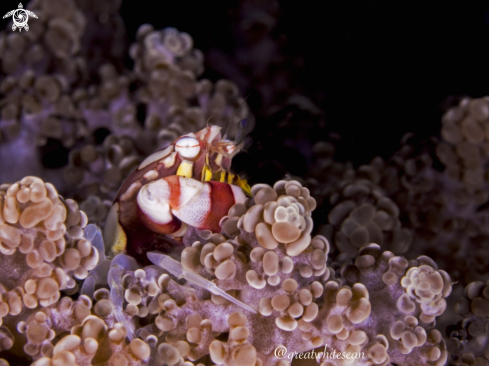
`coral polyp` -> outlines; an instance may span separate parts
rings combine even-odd
[[[110,261],[88,239],[100,243],[100,231],[94,235],[92,226],[87,226],[87,217],[72,201],[59,199],[52,185],[28,176],[3,192],[3,217],[8,220],[2,225],[3,267],[11,273],[24,273],[21,278],[6,275],[4,284],[13,283],[3,296],[5,311],[3,318],[5,348],[18,354],[24,353],[32,357],[36,365],[63,363],[83,365],[114,364],[121,363],[137,365],[158,362],[174,365],[208,359],[216,364],[231,365],[279,364],[283,362],[274,350],[278,345],[301,353],[326,346],[341,352],[362,355],[356,364],[367,365],[406,364],[443,365],[448,356],[444,339],[435,328],[436,320],[446,309],[446,298],[451,292],[450,276],[426,256],[409,261],[373,244],[361,247],[353,264],[345,264],[337,271],[327,264],[331,245],[323,235],[311,236],[313,226],[311,215],[317,205],[309,190],[296,181],[279,181],[272,187],[261,183],[251,188],[252,198],[237,202],[228,208],[219,223],[219,233],[194,227],[193,235],[184,236],[180,259],[184,270],[211,281],[239,302],[233,303],[194,282],[182,283],[164,268],[152,265],[143,267],[130,257],[121,254]],[[74,278],[86,280],[76,301],[61,296],[60,289],[75,295],[78,290]],[[87,275],[95,279],[96,291],[90,290]],[[239,301],[256,310],[252,312],[240,307]],[[266,340],[273,333],[275,345]],[[53,243],[53,254],[49,255],[49,242]],[[11,260],[17,252],[22,256]],[[194,181],[197,187],[205,183]],[[224,339],[216,334],[228,334]],[[71,335],[58,337],[68,331]]]

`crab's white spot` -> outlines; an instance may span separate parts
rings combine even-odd
[[[143,177],[148,180],[156,180],[154,179],[158,178],[158,174],[156,170],[151,170],[147,172],[146,172]]]
[[[121,196],[121,201],[127,201],[132,199],[137,193],[141,186],[141,182],[139,181],[135,181],[137,182],[132,183],[129,187]]]
[[[178,207],[173,208],[178,209],[184,206],[192,200],[199,195],[199,194],[204,188],[205,184],[197,180],[185,177],[179,177],[180,188],[180,192],[179,203]]]
[[[166,157],[171,153],[173,149],[173,148],[172,144],[166,148],[162,150],[156,152],[147,157],[143,162],[139,165],[138,170],[140,170],[144,168],[150,164],[154,162],[162,159]]]
[[[233,185],[230,185],[230,186],[232,190],[235,202],[236,203],[244,203],[245,199],[247,198],[245,194],[241,188],[237,186]]]
[[[217,126],[210,126],[205,128],[205,129],[201,131],[202,133],[200,138],[209,144],[213,142],[220,133],[221,127]],[[220,139],[220,135],[217,140],[219,141]]]
[[[173,237],[182,237],[187,232],[188,226],[186,223],[182,222],[182,224],[180,228],[175,232],[170,235]]]
[[[189,184],[185,190],[189,189],[185,199],[190,198],[186,203],[178,208],[172,209],[172,213],[178,218],[189,225],[199,228],[203,225],[211,209],[211,186],[208,184],[203,184],[197,181],[193,181],[202,184],[202,188],[196,192],[192,186]],[[191,179],[185,178],[180,178],[186,180],[191,181]],[[182,192],[184,188],[182,184],[181,188]],[[182,194],[181,201],[182,201]]]
[[[181,156],[184,158],[190,159],[195,157],[199,154],[200,150],[200,144],[198,140],[194,138],[189,136],[186,136],[181,138],[176,142],[175,147],[176,145],[176,150],[179,154]]]
[[[103,234],[104,241],[106,248],[111,248],[115,252],[121,252],[125,249],[127,242],[127,237],[122,227],[119,222],[119,203],[116,202],[111,208],[107,216],[106,223]]]
[[[167,181],[163,179],[159,179],[143,186],[140,190],[137,197],[137,202],[140,209],[156,224],[166,224],[173,220],[169,203],[170,195],[170,186]]]
[[[176,152],[172,152],[171,154],[162,160],[160,164],[163,164],[165,168],[167,168],[172,167],[175,163],[176,158],[177,154]]]

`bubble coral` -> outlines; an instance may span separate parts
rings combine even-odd
[[[89,195],[85,200],[80,203],[80,209],[86,213],[89,222],[94,224],[101,228],[103,228],[105,224],[105,220],[108,212],[110,208],[112,202],[108,200],[102,200],[97,196],[93,195]]]
[[[94,0],[78,0],[76,3],[84,15],[86,22],[85,28],[81,42],[81,48],[83,56],[87,63],[88,73],[95,74],[99,67],[109,60],[113,62],[117,61],[118,66],[123,63],[121,60],[126,52],[124,39],[125,35],[125,26],[119,10],[123,1],[117,0],[112,0],[101,2]],[[93,47],[94,44],[104,44],[104,47]]]
[[[310,236],[313,229],[311,214],[317,205],[307,189],[296,181],[278,181],[273,187],[260,183],[251,188],[252,197],[232,206],[220,222],[221,234],[190,227],[183,240],[186,247],[181,254],[181,263],[185,269],[210,280],[233,297],[257,310],[254,314],[207,290],[177,281],[162,268],[153,265],[142,268],[131,258],[122,255],[107,261],[102,251],[101,234],[93,225],[86,226],[88,219],[74,201],[61,199],[52,185],[34,177],[27,177],[15,184],[2,186],[2,206],[1,245],[6,273],[2,298],[5,310],[1,345],[10,352],[30,355],[37,365],[76,364],[141,365],[149,360],[174,365],[212,360],[216,364],[231,365],[284,364],[273,352],[279,343],[299,353],[326,346],[341,351],[364,355],[360,363],[364,365],[411,362],[421,365],[442,365],[447,357],[445,342],[435,328],[435,318],[444,312],[451,287],[450,277],[426,256],[410,261],[381,250],[378,244],[364,245],[356,255],[354,264],[344,264],[336,271],[327,264],[330,245],[324,236]],[[85,280],[78,299],[60,298],[60,289],[73,293],[78,289],[74,278]],[[275,345],[265,341],[273,333]],[[24,261],[27,270],[18,275]],[[384,331],[385,324],[389,324],[388,332]]]
[[[454,196],[467,195],[467,200],[473,204],[483,204],[488,200],[487,192],[484,193],[486,169],[489,145],[486,136],[489,114],[489,106],[488,101],[485,97],[475,99],[465,98],[460,101],[459,105],[451,108],[445,113],[442,119],[442,128],[441,132],[444,142],[439,144],[437,148],[437,153],[441,161],[446,167],[446,174],[458,184],[455,189],[459,192]]]
[[[376,243],[387,249],[399,254],[406,253],[411,243],[411,234],[409,230],[402,227],[399,218],[399,208],[391,199],[387,197],[378,184],[380,177],[375,175],[375,170],[368,166],[361,166],[356,173],[359,178],[342,180],[337,189],[333,191],[330,197],[330,202],[333,207],[328,216],[329,226],[324,227],[325,233],[333,239],[339,252],[354,256],[357,250],[371,242]],[[369,174],[369,179],[362,178],[364,174]]]
[[[139,339],[135,339],[128,344],[124,342],[126,330],[121,323],[116,323],[110,327],[101,319],[95,316],[90,315],[79,325],[72,328],[71,334],[64,337],[59,340],[52,350],[52,356],[43,357],[34,362],[32,366],[57,365],[77,365],[81,366],[102,365],[118,366],[119,365],[136,366],[147,364],[150,354],[150,348],[147,343]]]
[[[71,148],[78,138],[85,136],[86,130],[83,122],[73,107],[74,102],[70,91],[85,80],[86,72],[85,61],[79,55],[79,45],[85,22],[83,15],[73,2],[68,0],[42,0],[30,2],[28,8],[38,15],[38,19],[31,22],[29,32],[22,33],[9,31],[0,33],[1,67],[6,76],[2,81],[0,106],[2,110],[0,125],[0,155],[10,157],[5,162],[1,174],[1,181],[21,178],[26,175],[42,175],[43,169],[36,149],[39,145],[47,150],[51,149],[53,143],[60,150],[56,160],[55,168],[63,164],[62,150]],[[52,180],[60,190],[64,190],[57,177],[53,176]],[[10,150],[17,150],[18,154],[10,155]]]
[[[96,196],[98,200],[105,199],[113,200],[124,178],[138,166],[143,159],[135,148],[133,140],[127,136],[108,135],[101,146],[87,143],[80,149],[72,149],[69,156],[69,165],[64,168],[63,177],[67,184],[71,187],[71,191],[77,190],[79,197],[83,197]],[[106,216],[101,216],[97,221],[104,221]]]
[[[473,190],[468,194],[466,189],[449,177],[448,166],[443,173],[438,168],[445,163],[440,153],[446,143],[433,138],[428,141],[422,142],[411,133],[402,138],[403,147],[384,165],[371,163],[382,176],[380,184],[399,207],[401,212],[400,219],[404,227],[411,229],[413,236],[413,243],[409,251],[412,256],[426,254],[437,258],[437,263],[448,271],[453,280],[463,279],[465,284],[475,280],[481,280],[485,278],[487,259],[485,247],[488,237],[485,229],[486,215],[479,205],[486,201],[485,190]]]
[[[309,216],[315,205],[307,190],[295,181],[279,181],[273,187],[261,184],[252,187],[253,198],[233,206],[221,221],[222,234],[197,230],[185,237],[186,246],[181,255],[181,263],[185,269],[215,282],[218,287],[232,296],[258,310],[257,315],[244,310],[237,305],[192,284],[183,285],[155,265],[140,269],[128,259],[118,256],[117,262],[125,265],[120,273],[123,315],[136,325],[136,335],[145,340],[155,351],[155,357],[170,365],[198,361],[208,354],[214,363],[226,365],[283,364],[274,354],[274,348],[281,344],[300,353],[325,345],[343,352],[355,352],[366,357],[357,364],[383,365],[393,362],[400,364],[443,365],[447,357],[446,346],[438,330],[434,330],[435,318],[445,311],[445,299],[451,291],[451,279],[426,256],[410,261],[389,252],[382,252],[378,245],[370,244],[360,249],[354,263],[345,265],[337,273],[326,264],[330,245],[322,235],[311,238],[312,222]],[[99,314],[111,312],[113,307],[107,302],[109,291],[95,305],[100,303]],[[275,343],[266,342],[271,333]],[[117,287],[109,281],[112,293]],[[220,333],[228,333],[226,338],[216,336]],[[389,324],[389,332],[384,331],[385,324]],[[259,229],[266,224],[266,230]]]
[[[2,115],[7,120],[15,119],[18,123],[22,123],[25,128],[29,128],[27,135],[32,134],[36,136],[37,144],[41,146],[46,144],[48,138],[62,140],[65,147],[72,147],[76,139],[84,136],[84,123],[80,119],[76,112],[72,97],[67,89],[67,81],[61,75],[44,75],[36,76],[34,72],[29,69],[18,78],[11,77],[3,83],[4,102],[9,102],[10,107],[6,106]],[[14,115],[12,108],[16,107],[17,111]]]
[[[464,296],[459,297],[454,305],[455,312],[461,316],[462,320],[455,325],[451,327],[447,345],[451,355],[450,365],[485,365],[488,361],[488,351],[487,334],[489,333],[488,310],[489,287],[487,282],[476,281],[470,283],[465,287]]]
[[[184,32],[179,32],[177,29],[169,27],[161,31],[155,31],[151,25],[146,24],[139,27],[136,37],[138,42],[131,46],[130,54],[136,62],[135,67],[136,72],[142,75],[146,75],[159,67],[164,67],[173,64],[178,64],[185,56],[189,56],[192,51],[193,41],[191,36]],[[198,76],[203,71],[202,67],[198,67],[194,76]],[[201,52],[197,51],[201,59],[203,58]]]
[[[126,344],[124,340],[127,331],[123,324],[115,322],[110,318],[106,318],[107,314],[100,311],[100,306],[92,309],[92,301],[87,297],[82,295],[75,301],[68,297],[62,298],[58,304],[43,308],[39,311],[35,312],[26,320],[18,323],[17,328],[19,333],[25,335],[26,343],[23,350],[36,360],[32,365],[123,365],[140,365],[149,358],[150,348],[146,343],[138,339]],[[94,314],[103,315],[101,317]]]
[[[389,341],[386,350],[390,358],[390,362],[398,364],[412,364],[411,357],[415,364],[444,365],[448,356],[445,343],[440,332],[433,328],[435,324],[435,318],[444,312],[446,305],[444,299],[451,293],[451,282],[449,276],[443,271],[438,269],[435,263],[429,257],[420,257],[416,260],[409,261],[404,258],[395,256],[390,252],[382,252],[377,244],[371,244],[360,249],[354,265],[344,265],[341,270],[341,275],[350,283],[357,281],[364,285],[370,296],[371,308],[374,315],[378,310],[382,313],[383,321],[390,324],[388,334],[383,333]],[[370,334],[375,335],[375,329],[359,328]],[[381,312],[381,307],[390,307],[389,311]],[[377,335],[383,337],[382,332],[380,328]],[[416,282],[422,273],[422,281]],[[414,281],[408,280],[408,278],[417,279]]]
[[[64,200],[58,194],[54,186],[36,177],[26,177],[20,181],[13,184],[3,184],[0,189],[0,242],[2,282],[2,317],[6,323],[12,324],[20,317],[30,314],[30,309],[35,309],[41,306],[45,307],[58,302],[61,290],[76,292],[78,287],[75,279],[84,279],[97,264],[100,257],[105,258],[105,253],[98,253],[102,248],[95,248],[86,237],[83,229],[87,224],[87,217],[73,200]]]
[[[383,225],[394,225],[391,232],[383,230],[383,247],[397,254],[405,253],[410,259],[425,254],[438,259],[437,263],[449,273],[453,280],[464,279],[465,283],[485,278],[487,259],[485,245],[488,239],[485,223],[487,219],[485,212],[478,205],[485,200],[469,201],[467,194],[459,195],[460,191],[446,173],[439,172],[436,150],[440,145],[438,140],[433,138],[428,141],[421,141],[412,134],[408,134],[401,140],[402,148],[386,161],[377,156],[368,165],[364,165],[355,170],[345,164],[335,163],[337,168],[333,170],[333,147],[325,143],[318,143],[315,149],[318,157],[315,168],[329,172],[332,177],[325,180],[320,184],[315,179],[311,181],[311,191],[329,201],[320,203],[322,208],[330,209],[328,213],[328,224],[320,227],[317,232],[332,240],[341,240],[337,244],[340,252],[354,256],[356,248],[352,244],[351,238],[352,232],[357,226],[352,225],[353,205],[350,201],[359,200],[365,210],[369,205],[378,206],[380,196],[383,203],[389,202],[390,209],[384,206],[383,211],[389,212],[393,215],[390,220],[383,212]],[[349,197],[343,197],[351,193],[354,186],[363,188]],[[346,259],[343,256],[337,258],[339,263]],[[322,223],[324,219],[315,217],[317,222]],[[367,238],[359,235],[354,241]],[[367,194],[369,189],[376,193]]]
[[[425,255],[412,260],[397,256],[404,253],[414,259],[427,245],[447,271],[456,276],[470,265],[476,278],[485,276],[484,245],[487,241],[484,212],[476,212],[488,200],[485,181],[488,145],[484,138],[489,112],[487,98],[463,100],[443,116],[442,138],[435,152],[446,168],[444,175],[436,171],[433,151],[414,151],[406,139],[400,152],[387,162],[378,158],[356,169],[350,164],[333,161],[334,146],[320,141],[314,147],[315,169],[305,181],[283,180],[273,185],[259,184],[251,188],[252,197],[232,205],[210,230],[190,225],[183,235],[180,260],[185,270],[208,280],[238,301],[256,310],[252,312],[154,265],[142,267],[128,256],[105,257],[101,231],[89,222],[103,226],[110,204],[125,177],[134,171],[148,181],[161,178],[154,168],[159,162],[175,168],[189,156],[177,154],[184,146],[147,155],[190,132],[202,129],[211,116],[213,125],[229,127],[227,137],[243,140],[236,122],[249,115],[249,109],[232,81],[198,79],[203,73],[203,53],[193,48],[193,37],[172,27],[157,31],[150,25],[141,26],[129,53],[135,65],[131,72],[104,56],[91,58],[82,38],[88,23],[91,32],[108,18],[116,23],[118,2],[36,0],[28,6],[40,16],[28,33],[1,33],[0,38],[0,62],[6,77],[1,81],[1,154],[19,146],[19,155],[1,172],[10,178],[17,161],[28,162],[30,174],[41,174],[33,148],[58,140],[69,156],[69,163],[56,186],[82,203],[60,197],[53,185],[32,176],[0,186],[0,349],[2,355],[28,358],[36,365],[172,365],[185,366],[211,364],[242,366],[284,365],[288,362],[277,358],[274,349],[280,344],[296,352],[331,349],[363,355],[357,365],[445,365],[450,350],[453,365],[480,365],[487,363],[487,283],[471,282],[454,309],[464,319],[452,330],[447,344],[435,326],[445,312],[452,285],[450,276]],[[262,14],[254,17],[250,9],[250,19],[266,26],[262,41],[256,41],[251,61],[264,59],[259,51],[267,42],[275,20]],[[313,211],[323,226],[313,235]],[[135,192],[138,182],[121,190],[128,196]],[[471,253],[461,250],[452,256],[451,248],[477,248]],[[345,362],[328,359],[322,365],[339,365]],[[145,241],[144,232],[136,230],[131,234]],[[99,83],[85,83],[97,72]],[[335,257],[330,254],[336,247],[342,254]],[[304,98],[301,104],[315,107]],[[260,76],[268,68],[258,67]],[[411,246],[411,232],[417,242]]]
[[[16,336],[17,340],[15,345],[18,353],[19,346],[23,344],[23,351],[28,355],[35,359],[52,355],[54,351],[60,348],[58,345],[56,349],[53,344],[58,340],[57,335],[61,334],[82,323],[86,317],[90,315],[91,301],[85,296],[81,296],[75,301],[68,297],[63,297],[57,303],[37,310],[31,311],[28,317],[16,324]]]
[[[46,73],[50,67],[56,65],[57,71],[71,81],[76,80],[77,72],[84,64],[77,55],[80,48],[80,39],[85,27],[85,18],[74,2],[67,0],[41,0],[28,3],[28,8],[38,15],[38,19],[31,22],[29,32],[23,33],[12,32],[7,34],[3,33],[1,43],[4,48],[2,55],[1,62],[4,72],[14,75],[26,69],[33,69],[37,75]]]
[[[130,53],[135,62],[134,71],[137,77],[143,82],[143,86],[136,92],[138,101],[146,104],[146,114],[145,127],[150,131],[158,130],[158,148],[165,147],[165,142],[169,142],[186,133],[204,128],[208,118],[212,117],[212,123],[222,127],[231,127],[228,132],[228,138],[234,138],[236,123],[242,119],[249,116],[249,111],[235,84],[227,80],[220,80],[214,84],[207,79],[195,80],[202,72],[203,55],[200,51],[192,48],[193,44],[192,37],[184,32],[180,32],[173,28],[166,28],[158,32],[150,25],[145,24],[140,27],[137,34],[137,42],[131,46]],[[196,102],[189,102],[190,98],[195,98]]]

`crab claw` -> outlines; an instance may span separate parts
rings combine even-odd
[[[155,232],[174,235],[183,234],[178,232],[182,229],[182,222],[202,230],[210,230],[214,232],[220,232],[219,222],[235,203],[243,203],[246,197],[241,188],[225,183],[212,181],[203,183],[193,179],[180,176],[170,176],[150,182],[141,188],[137,197],[140,221],[149,229]]]

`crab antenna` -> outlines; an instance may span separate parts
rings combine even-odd
[[[235,144],[236,146],[242,143],[247,139],[249,134],[252,132],[255,126],[255,122],[254,118],[251,116],[249,117],[244,119],[239,122],[237,127],[237,131],[235,139]]]
[[[208,117],[210,118],[207,119],[206,126],[207,127],[209,127],[209,123],[212,117],[213,117],[218,114],[220,113],[215,113],[217,114],[214,114]]]
[[[229,121],[225,132],[223,135],[223,140],[227,137],[228,131],[233,120],[239,110],[243,105],[249,97],[251,94],[250,92],[243,100],[236,109],[233,114]]]

